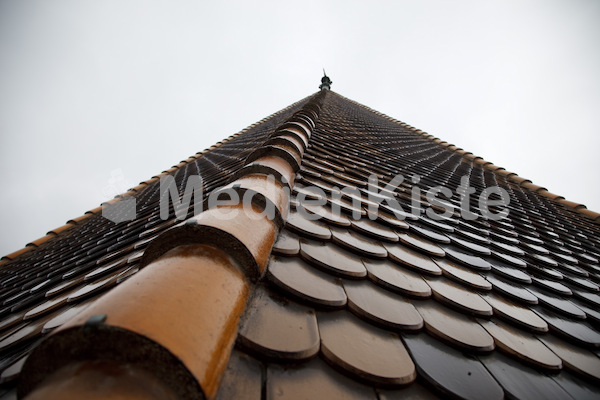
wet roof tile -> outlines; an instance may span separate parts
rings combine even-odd
[[[441,340],[447,341],[454,347],[462,348],[469,351],[482,352],[492,351],[494,348],[494,340],[474,319],[463,314],[452,310],[434,301],[420,301],[415,303],[418,311],[424,319],[426,330],[433,336]]]
[[[442,222],[431,219],[430,218],[422,217],[419,221],[424,224],[430,227],[443,232],[448,233],[453,233],[456,229],[450,225],[446,224]]]
[[[331,238],[331,231],[327,226],[317,220],[302,214],[301,212],[290,213],[286,222],[286,226],[292,230],[315,239],[328,240]]]
[[[566,367],[576,372],[600,382],[600,359],[589,351],[573,346],[558,338],[551,335],[546,335],[539,338],[547,347],[563,360],[565,367]]]
[[[310,308],[291,303],[285,299],[276,297],[263,287],[259,287],[255,291],[254,297],[249,304],[240,324],[240,329],[238,340],[243,346],[267,359],[294,360],[301,360],[313,357],[319,350],[319,335],[315,313]]]
[[[559,370],[563,367],[561,360],[541,342],[535,336],[508,325],[501,323],[496,320],[479,320],[480,325],[493,337],[496,344],[500,349],[524,362],[531,364],[535,367],[539,367],[550,370]]]
[[[548,376],[514,361],[498,352],[495,352],[480,359],[493,376],[500,384],[508,395],[512,398],[527,398],[564,399],[570,397],[559,385]]]
[[[581,379],[567,371],[563,370],[559,375],[553,376],[553,379],[566,391],[570,394],[573,399],[591,399],[600,397],[600,388],[593,383],[587,380]]]
[[[380,242],[370,239],[363,235],[356,232],[345,229],[335,227],[331,227],[332,236],[332,240],[336,243],[358,254],[378,258],[386,258],[388,255],[386,248],[384,248]]]
[[[364,264],[367,269],[369,278],[374,282],[383,287],[393,291],[413,297],[430,297],[432,293],[430,287],[425,282],[420,275],[405,268],[394,264],[387,260],[364,260]]]
[[[393,244],[385,243],[384,246],[388,252],[388,255],[390,259],[404,266],[407,266],[417,271],[432,275],[441,275],[441,270],[430,257],[400,244]]]
[[[561,316],[549,310],[542,308],[536,308],[534,311],[554,330],[560,334],[584,345],[595,347],[600,347],[600,333],[595,329],[582,321]]]
[[[410,227],[411,231],[415,233],[421,237],[438,243],[447,244],[451,243],[451,240],[445,235],[423,227],[424,226],[419,226],[414,222]]]
[[[534,284],[544,289],[559,295],[566,296],[571,296],[572,292],[569,288],[562,284],[556,281],[553,281],[546,279],[534,276],[531,278]]]
[[[457,264],[446,258],[437,258],[433,260],[441,269],[443,275],[464,285],[468,285],[478,290],[483,290],[487,291],[492,289],[492,285],[479,274]]]
[[[596,293],[592,293],[585,291],[572,289],[572,291],[574,296],[579,298],[586,302],[592,306],[600,307],[600,295]]]
[[[339,213],[334,212],[330,207],[324,206],[320,206],[304,204],[303,206],[305,210],[321,218],[325,222],[338,226],[345,227],[350,227],[351,223],[349,218]]]
[[[568,300],[562,297],[540,289],[531,286],[531,287],[526,288],[538,298],[539,303],[555,311],[573,318],[584,319],[586,318],[585,313]]]
[[[490,274],[486,278],[492,285],[494,290],[518,301],[529,304],[538,304],[538,298],[528,291],[522,286],[518,284],[508,282],[507,280],[501,279],[497,277]]]
[[[493,307],[494,314],[509,321],[513,324],[520,326],[529,330],[540,332],[544,332],[548,331],[548,325],[545,321],[532,311],[507,299],[492,293],[490,293],[483,296],[484,300]]]
[[[451,397],[467,399],[503,399],[504,393],[496,381],[479,361],[466,357],[459,351],[438,341],[427,334],[423,333],[415,335],[402,334],[403,339],[417,367],[420,376],[429,384],[437,388],[447,397]]]
[[[335,371],[318,358],[316,358],[300,367],[286,367],[272,364],[267,367],[266,378],[266,400],[302,400],[320,398],[325,398],[331,400],[377,400],[377,396],[372,388],[362,385],[347,377]]]
[[[466,253],[453,246],[449,245],[441,245],[442,248],[445,252],[447,257],[465,266],[472,268],[476,270],[480,270],[485,271],[491,269],[491,264],[480,257]]]
[[[584,312],[586,313],[587,319],[591,319],[592,321],[597,323],[600,322],[600,310],[594,309],[593,309],[588,305],[577,299],[575,299],[571,298],[570,301],[576,306]]]
[[[387,331],[382,330],[360,320],[345,311],[325,313],[318,313],[319,330],[321,335],[321,350],[324,357],[330,362],[352,375],[373,383],[388,385],[405,385],[415,380],[416,376],[415,367],[402,342],[399,337]]]
[[[488,259],[491,266],[493,274],[521,284],[528,284],[532,283],[532,279],[530,275],[526,272],[513,266],[507,264],[493,259]]]
[[[347,299],[344,291],[340,283],[332,277],[325,274],[317,270],[298,258],[283,258],[275,256],[272,257],[268,267],[268,277],[278,287],[301,299],[317,305],[333,307],[341,307],[345,305]]]
[[[49,316],[19,326],[15,329],[4,333],[0,335],[0,351],[5,352],[16,347],[21,345],[26,342],[39,338],[43,335],[42,329],[47,320],[53,317],[53,313]]]
[[[221,384],[215,400],[226,400],[230,399],[247,400],[261,400],[262,373],[260,364],[248,356],[238,351],[234,350],[231,356]]]
[[[401,229],[406,230],[404,229],[409,229],[409,226],[406,222],[395,217],[384,213],[378,213],[377,216],[377,220],[382,222],[385,224],[394,228]]]
[[[352,253],[337,246],[332,244],[313,241],[306,239],[300,239],[300,254],[303,259],[335,275],[352,278],[358,278],[365,277],[367,273],[366,269],[359,257]]]
[[[437,279],[429,278],[425,278],[426,283],[431,287],[434,298],[452,307],[459,309],[464,312],[475,315],[484,316],[488,316],[492,315],[492,307],[476,293],[472,292],[461,286],[443,278]]]
[[[62,310],[58,313],[51,319],[46,322],[43,327],[43,332],[47,332],[56,328],[62,325],[68,321],[85,308],[90,305],[90,301],[78,304],[71,307],[68,307]]]
[[[70,302],[75,302],[94,295],[116,284],[118,273],[110,276],[100,281],[94,283],[90,283],[84,286],[80,289],[70,294],[67,301]]]
[[[273,252],[277,254],[290,256],[293,255],[297,255],[300,251],[300,246],[299,237],[295,234],[287,230],[283,230],[280,234],[278,238],[273,247]]]
[[[445,256],[445,252],[440,247],[426,239],[421,238],[417,236],[407,233],[399,232],[398,235],[399,238],[402,243],[413,248],[421,251],[428,254],[441,257]]]
[[[503,252],[497,251],[496,252],[495,250],[491,252],[493,257],[501,261],[511,265],[515,267],[521,268],[525,268],[527,267],[527,263],[519,258],[512,255],[507,254]]]
[[[402,297],[388,291],[380,288],[366,281],[345,281],[343,285],[348,298],[348,308],[357,315],[381,326],[403,330],[420,330],[423,326],[423,319],[408,299]]]
[[[391,229],[385,225],[372,221],[368,218],[362,218],[359,220],[352,220],[352,228],[360,232],[372,237],[376,239],[393,242],[397,242],[399,239],[397,234]]]
[[[67,293],[62,295],[46,301],[39,305],[27,311],[23,317],[24,320],[32,319],[48,313],[53,311],[65,305],[71,293]]]

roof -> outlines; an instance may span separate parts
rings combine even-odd
[[[600,215],[448,143],[324,88],[179,164],[3,258],[0,267],[0,399],[65,397],[61,390],[88,398],[120,394],[126,397],[168,398],[267,399],[326,398],[330,399],[458,398],[600,398],[600,224]],[[189,176],[201,176],[202,212],[171,203],[168,216],[161,215],[161,201],[168,197],[164,177],[170,175],[182,200],[192,199]],[[451,197],[426,197],[428,189],[439,186],[449,188]],[[469,187],[474,191],[466,211],[461,196]],[[230,200],[233,193],[251,200],[245,205]],[[503,188],[511,202],[499,202],[503,196],[492,187]],[[130,199],[135,199],[135,218],[129,221]],[[222,202],[211,208],[210,199]]]

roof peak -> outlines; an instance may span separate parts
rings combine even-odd
[[[330,87],[332,83],[331,79],[327,76],[324,69],[323,70],[324,75],[321,79],[321,84],[319,87],[319,89],[324,90],[330,90]]]

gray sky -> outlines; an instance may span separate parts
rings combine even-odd
[[[283,2],[117,1],[39,1],[1,0],[0,5],[0,167],[4,174],[0,202],[0,254],[9,253],[99,204],[124,183],[110,181],[115,170],[131,187],[276,111],[316,91],[324,66],[333,81],[332,90],[446,140],[593,210],[600,211],[599,162],[600,134],[600,2],[595,0],[485,1],[394,1],[384,2],[324,1]]]

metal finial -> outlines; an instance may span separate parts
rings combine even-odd
[[[323,70],[324,75],[321,80],[321,84],[319,87],[319,89],[324,90],[330,90],[330,87],[332,83],[331,79],[327,76],[324,69]]]

